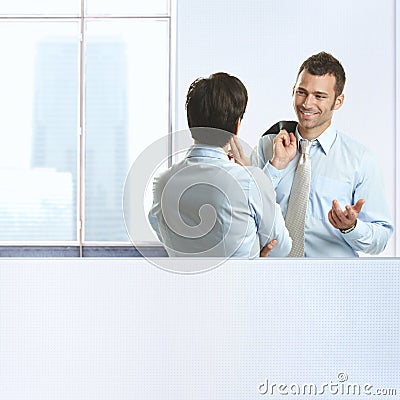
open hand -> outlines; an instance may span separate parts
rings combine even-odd
[[[332,208],[328,213],[328,217],[329,221],[334,227],[338,229],[345,230],[353,227],[356,223],[359,214],[365,202],[365,199],[359,199],[354,206],[346,205],[343,211],[337,199],[332,201]]]

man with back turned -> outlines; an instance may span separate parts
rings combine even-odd
[[[200,78],[192,83],[187,94],[186,105],[188,124],[194,143],[188,151],[184,159],[156,177],[153,186],[153,205],[149,214],[150,223],[170,256],[213,257],[236,257],[251,258],[268,255],[285,256],[290,252],[291,241],[282,216],[280,208],[276,203],[274,190],[270,180],[259,167],[245,167],[231,161],[227,154],[238,132],[247,104],[247,91],[242,82],[237,78],[225,73],[216,73],[207,78]]]

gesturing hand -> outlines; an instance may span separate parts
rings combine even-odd
[[[328,213],[328,217],[329,221],[334,227],[338,229],[345,230],[353,227],[356,223],[359,214],[365,202],[365,199],[359,199],[354,206],[346,205],[343,211],[337,199],[332,201],[332,208]]]
[[[274,138],[273,143],[273,156],[270,162],[275,168],[279,169],[284,169],[291,160],[296,156],[297,152],[297,143],[295,135],[293,133],[289,133],[285,130],[281,130],[278,135]]]

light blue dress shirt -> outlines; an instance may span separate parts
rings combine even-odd
[[[377,160],[366,147],[338,131],[331,126],[315,140],[310,152],[312,173],[310,195],[306,218],[305,233],[305,257],[358,257],[358,251],[374,255],[383,251],[394,229],[392,221],[384,193],[383,180]],[[251,163],[264,169],[265,173],[271,177],[276,192],[277,200],[285,217],[291,188],[300,152],[283,170],[277,170],[269,162],[273,154],[273,140],[276,135],[265,135],[260,139],[251,156]],[[347,205],[353,205],[361,198],[365,199],[365,203],[358,217],[356,228],[347,234],[342,233],[331,225],[328,219],[328,213],[332,206],[332,200],[337,199],[342,209]],[[297,130],[296,132],[297,141],[300,137]]]
[[[230,161],[226,153],[221,147],[198,144],[189,149],[184,159],[156,177],[153,186],[153,204],[149,214],[149,221],[170,256],[217,257],[236,257],[253,258],[259,256],[260,249],[273,239],[277,239],[278,243],[269,255],[281,257],[287,256],[291,248],[291,239],[285,225],[280,208],[276,201],[274,189],[270,180],[259,167],[243,167]]]

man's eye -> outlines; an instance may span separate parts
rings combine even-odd
[[[316,98],[319,99],[326,99],[326,96],[320,95],[316,95]]]
[[[297,94],[302,96],[305,95],[305,92],[300,90],[297,90],[296,94],[297,92]]]

